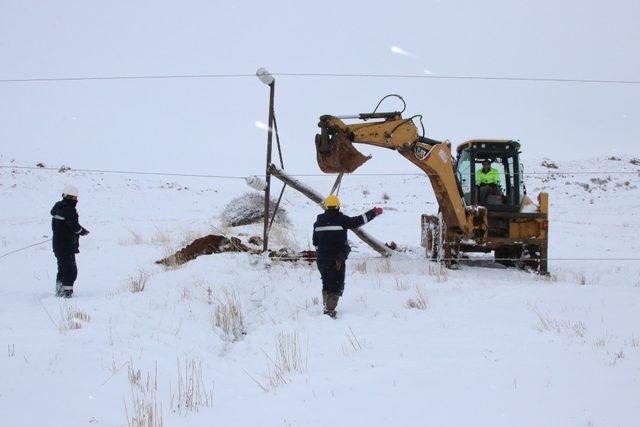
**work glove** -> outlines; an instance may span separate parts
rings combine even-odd
[[[383,213],[383,209],[379,207],[374,207],[374,211],[376,215],[381,215]]]

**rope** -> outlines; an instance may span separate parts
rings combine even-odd
[[[15,253],[20,252],[24,250],[50,242],[53,239],[47,239],[47,240],[29,245],[25,247],[11,251],[7,253],[0,255],[0,259],[1,259]]]

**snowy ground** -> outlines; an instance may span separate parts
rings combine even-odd
[[[319,314],[320,278],[313,264],[265,263],[261,257],[244,254],[207,255],[176,269],[166,270],[153,262],[194,238],[219,229],[227,233],[259,234],[260,226],[224,229],[218,218],[227,201],[249,189],[240,181],[115,175],[2,169],[0,177],[0,254],[50,237],[49,211],[64,184],[72,181],[81,189],[80,220],[93,233],[82,240],[75,299],[65,301],[53,297],[55,261],[47,244],[0,259],[1,282],[0,293],[0,425],[124,426],[132,416],[134,401],[155,402],[166,426],[227,425],[301,426],[452,425],[638,426],[640,386],[640,262],[627,259],[639,257],[640,167],[627,159],[558,163],[560,170],[580,173],[551,177],[538,161],[525,170],[545,173],[528,177],[529,193],[550,192],[550,276],[546,278],[485,263],[468,264],[451,272],[426,261],[419,245],[419,214],[437,211],[426,177],[346,177],[342,190],[345,213],[357,214],[377,204],[386,208],[385,214],[366,226],[375,237],[408,247],[408,251],[383,261],[358,241],[348,265],[346,290],[336,321]],[[317,208],[289,189],[283,202],[293,223],[286,229],[275,227],[272,245],[307,249]],[[215,310],[226,307],[227,297],[235,298],[241,307],[245,334],[236,338],[215,325]],[[127,282],[143,270],[149,277],[143,292],[131,293]],[[328,191],[332,180],[314,176],[303,180],[320,191]],[[574,258],[628,258],[614,261],[582,261]],[[277,356],[277,337],[286,360]],[[424,311],[410,306],[426,302]],[[278,375],[286,361],[291,369]]]

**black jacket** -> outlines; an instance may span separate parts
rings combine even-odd
[[[53,238],[52,240],[54,253],[58,255],[75,254],[79,252],[79,236],[87,234],[87,230],[82,227],[79,223],[79,219],[76,207],[77,201],[69,199],[63,199],[55,204],[51,210]]]
[[[357,228],[365,224],[377,216],[373,208],[360,216],[350,217],[342,213],[337,209],[328,209],[324,213],[317,216],[317,220],[314,224],[313,239],[313,244],[317,250],[317,258],[320,260],[346,260],[350,251],[350,248],[347,242],[347,230]]]

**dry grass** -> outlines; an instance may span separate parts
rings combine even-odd
[[[135,368],[131,359],[128,364],[128,377],[130,385],[131,397],[130,409],[125,399],[124,404],[125,414],[128,427],[163,427],[162,403],[158,401],[157,394],[158,387],[157,374],[157,365],[153,377],[148,372],[144,376],[140,369]]]
[[[122,284],[105,294],[105,297],[110,300],[116,299],[119,296],[123,294],[128,292],[128,285],[126,284]]]
[[[177,374],[178,378],[177,389],[175,392],[171,392],[171,410],[175,413],[183,415],[192,412],[198,412],[200,408],[210,408],[213,404],[213,385],[209,388],[205,384],[201,361],[195,359],[187,360],[182,363],[178,358],[177,363]]]
[[[14,357],[15,355],[15,344],[8,344],[7,347],[8,357]]]
[[[241,306],[237,294],[229,291],[225,289],[222,300],[217,301],[214,309],[213,318],[213,325],[221,330],[223,334],[223,338],[228,341],[234,342],[242,338],[245,333],[244,323]]]
[[[168,262],[162,264],[165,270],[173,270],[179,268],[181,264],[178,263],[174,255],[177,251],[177,247],[172,238],[167,228],[162,226],[156,226],[156,231],[151,239],[151,243],[162,248],[162,258],[167,260]]]
[[[273,226],[271,230],[269,235],[270,241],[279,247],[290,248],[294,248],[298,247],[298,242],[295,236],[295,233],[292,233],[287,227],[286,223],[279,223],[276,221]]]
[[[343,352],[346,356],[348,353],[348,351],[358,352],[368,347],[366,340],[362,339],[359,339],[350,326],[349,330],[346,334],[348,342],[348,346],[343,346]]]
[[[618,361],[619,360],[623,359],[625,356],[625,354],[623,350],[621,348],[618,352],[614,353],[614,358],[610,361],[609,365],[612,366],[616,365]]]
[[[126,402],[124,402],[125,408],[125,414],[128,427],[163,427],[162,403],[158,401],[157,396],[155,391],[147,393],[142,392],[132,384],[131,387],[131,415]]]
[[[155,232],[151,239],[151,243],[162,246],[173,246],[171,236],[168,229],[164,226],[155,226]]]
[[[396,285],[396,289],[399,291],[407,291],[410,287],[404,283],[399,281],[397,277],[395,280]]]
[[[137,245],[142,244],[144,243],[144,239],[141,234],[131,227],[125,227],[130,236],[130,240],[127,242],[129,243]]]
[[[428,275],[436,278],[436,282],[440,283],[448,281],[448,270],[442,263],[436,262],[428,262]]]
[[[186,286],[185,285],[182,289],[181,295],[181,299],[187,301],[192,300],[192,294],[191,289]]]
[[[355,266],[354,266],[356,271],[362,274],[367,274],[367,265],[366,261],[362,261],[355,264]]]
[[[424,310],[428,307],[428,296],[424,295],[420,287],[416,286],[416,294],[414,298],[409,298],[406,303],[407,308],[413,309]]]
[[[172,246],[165,246],[162,250],[162,257],[163,261],[162,265],[164,270],[167,271],[175,270],[181,267],[183,264],[179,262],[175,255],[176,251]]]
[[[75,305],[68,304],[64,303],[59,306],[59,320],[56,321],[40,300],[39,303],[52,324],[61,334],[63,334],[70,330],[74,330],[81,329],[83,324],[90,321],[90,315],[78,310]]]
[[[202,234],[195,230],[190,229],[182,231],[180,239],[181,246],[185,246],[191,243],[195,240],[203,236]]]
[[[260,381],[249,375],[260,388],[266,392],[273,390],[287,383],[289,374],[296,373],[304,373],[307,369],[307,361],[306,356],[308,350],[303,354],[300,344],[299,338],[296,332],[290,334],[282,332],[276,336],[274,355],[272,356],[263,350],[267,361],[267,373],[263,376],[264,380]]]
[[[607,346],[612,340],[614,336],[605,333],[603,336],[596,339],[593,342],[594,347],[599,348],[603,348]]]
[[[392,272],[392,268],[390,258],[386,258],[381,261],[381,262],[377,263],[376,268],[377,273],[384,274],[388,274]]]
[[[149,274],[145,270],[141,269],[135,275],[128,278],[127,285],[127,289],[132,293],[138,293],[144,291],[148,282]]]
[[[554,331],[560,334],[565,333],[571,336],[584,337],[586,331],[586,327],[583,322],[579,321],[560,320],[552,317],[548,314],[542,314],[537,310],[533,310],[537,317],[538,321],[535,327],[539,332]]]
[[[555,274],[550,273],[548,274],[538,274],[534,275],[534,280],[551,283],[555,283],[558,282],[558,276]]]

